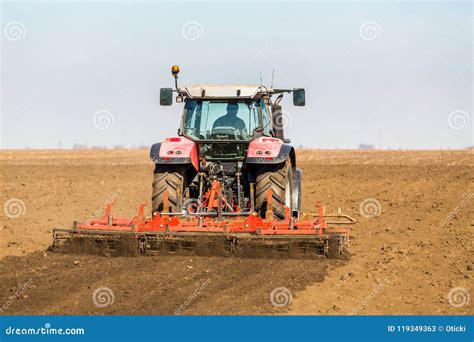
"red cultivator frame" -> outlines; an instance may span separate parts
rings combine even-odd
[[[336,258],[343,253],[349,242],[349,228],[340,226],[354,224],[355,220],[348,215],[338,214],[327,215],[323,206],[317,205],[317,214],[307,219],[296,219],[287,214],[288,219],[278,220],[273,217],[271,190],[268,194],[269,205],[266,219],[259,217],[255,211],[222,212],[222,208],[225,204],[219,196],[214,196],[212,192],[206,197],[205,204],[194,213],[189,208],[179,213],[170,213],[166,204],[163,212],[154,214],[150,219],[145,219],[145,204],[140,205],[137,214],[134,218],[117,218],[112,215],[113,202],[108,204],[104,216],[98,219],[94,219],[84,224],[75,223],[72,229],[57,228],[53,230],[55,249],[63,245],[65,241],[91,239],[100,244],[102,250],[114,249],[118,241],[126,240],[136,246],[136,250],[142,254],[151,254],[160,251],[176,251],[180,249],[190,249],[196,252],[212,250],[211,254],[223,250],[232,255],[244,255],[242,251],[254,251],[262,248],[282,252],[290,252],[290,256],[316,254]],[[221,245],[224,249],[216,248],[216,244]]]

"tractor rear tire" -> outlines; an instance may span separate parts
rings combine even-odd
[[[285,206],[290,207],[290,214],[293,210],[291,197],[293,194],[293,176],[292,171],[291,162],[288,158],[286,161],[280,164],[272,165],[265,165],[260,167],[257,171],[257,178],[255,194],[255,206],[261,217],[265,219],[268,203],[267,198],[268,192],[271,188],[272,191],[273,211],[274,216],[280,219],[285,219]]]
[[[152,214],[156,212],[160,212],[164,210],[164,197],[165,191],[168,191],[169,212],[177,212],[181,209],[182,195],[184,190],[185,176],[185,168],[181,165],[156,165],[154,173],[152,196]]]

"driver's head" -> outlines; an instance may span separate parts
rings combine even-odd
[[[227,106],[227,114],[232,116],[236,116],[239,108],[238,104],[234,103],[229,103]]]

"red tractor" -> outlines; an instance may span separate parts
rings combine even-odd
[[[168,191],[169,211],[175,213],[189,210],[205,215],[235,216],[242,215],[255,211],[264,219],[267,215],[268,201],[267,197],[268,191],[272,190],[273,212],[276,218],[285,219],[285,208],[289,208],[291,217],[298,218],[300,213],[301,191],[301,171],[297,168],[295,150],[284,137],[283,123],[285,119],[280,103],[284,93],[292,93],[294,106],[305,106],[305,89],[273,89],[260,85],[198,85],[178,87],[176,81],[176,89],[162,88],[160,92],[160,105],[171,106],[174,92],[178,103],[185,103],[178,135],[151,146],[150,159],[156,164],[154,175],[152,201],[152,212],[162,212],[164,207],[164,195]],[[213,190],[220,192],[221,206],[209,196]],[[177,79],[179,70],[178,66],[172,66],[173,76]],[[273,102],[272,96],[277,96]]]

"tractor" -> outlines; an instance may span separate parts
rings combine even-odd
[[[297,167],[295,150],[284,134],[285,119],[281,104],[284,93],[292,93],[294,106],[305,106],[305,90],[301,88],[289,89],[277,89],[261,85],[194,85],[178,87],[179,66],[171,68],[175,88],[160,88],[160,105],[169,106],[175,101],[184,105],[177,136],[167,138],[151,146],[150,157],[154,165],[151,205],[151,217],[145,214],[146,202],[139,205],[137,214],[132,218],[115,217],[112,213],[113,202],[107,204],[104,215],[84,223],[74,222],[73,228],[53,228],[53,249],[79,244],[82,251],[93,245],[103,251],[134,250],[144,255],[185,250],[200,254],[203,250],[212,254],[239,255],[255,255],[255,251],[274,252],[292,257],[317,255],[337,258],[342,256],[349,242],[349,228],[340,226],[356,223],[351,217],[343,214],[326,214],[324,205],[316,204],[317,213],[301,215],[301,192],[302,172]]]
[[[276,218],[284,219],[286,214],[285,208],[289,208],[289,215],[298,219],[301,211],[301,170],[297,168],[295,150],[284,136],[284,113],[280,104],[284,93],[292,93],[294,106],[305,106],[305,90],[301,88],[295,89],[274,89],[261,85],[244,85],[240,84],[218,85],[195,85],[178,87],[177,83],[179,67],[175,65],[171,68],[176,88],[160,88],[160,105],[171,106],[176,93],[176,102],[184,105],[178,134],[152,146],[150,152],[150,158],[155,163],[152,198],[152,213],[163,211],[166,191],[168,198],[170,212],[198,212],[204,215],[234,216],[255,211],[263,218],[267,217],[268,200],[267,195],[270,189],[272,193],[272,213]],[[210,197],[211,193],[219,195],[220,202]]]

